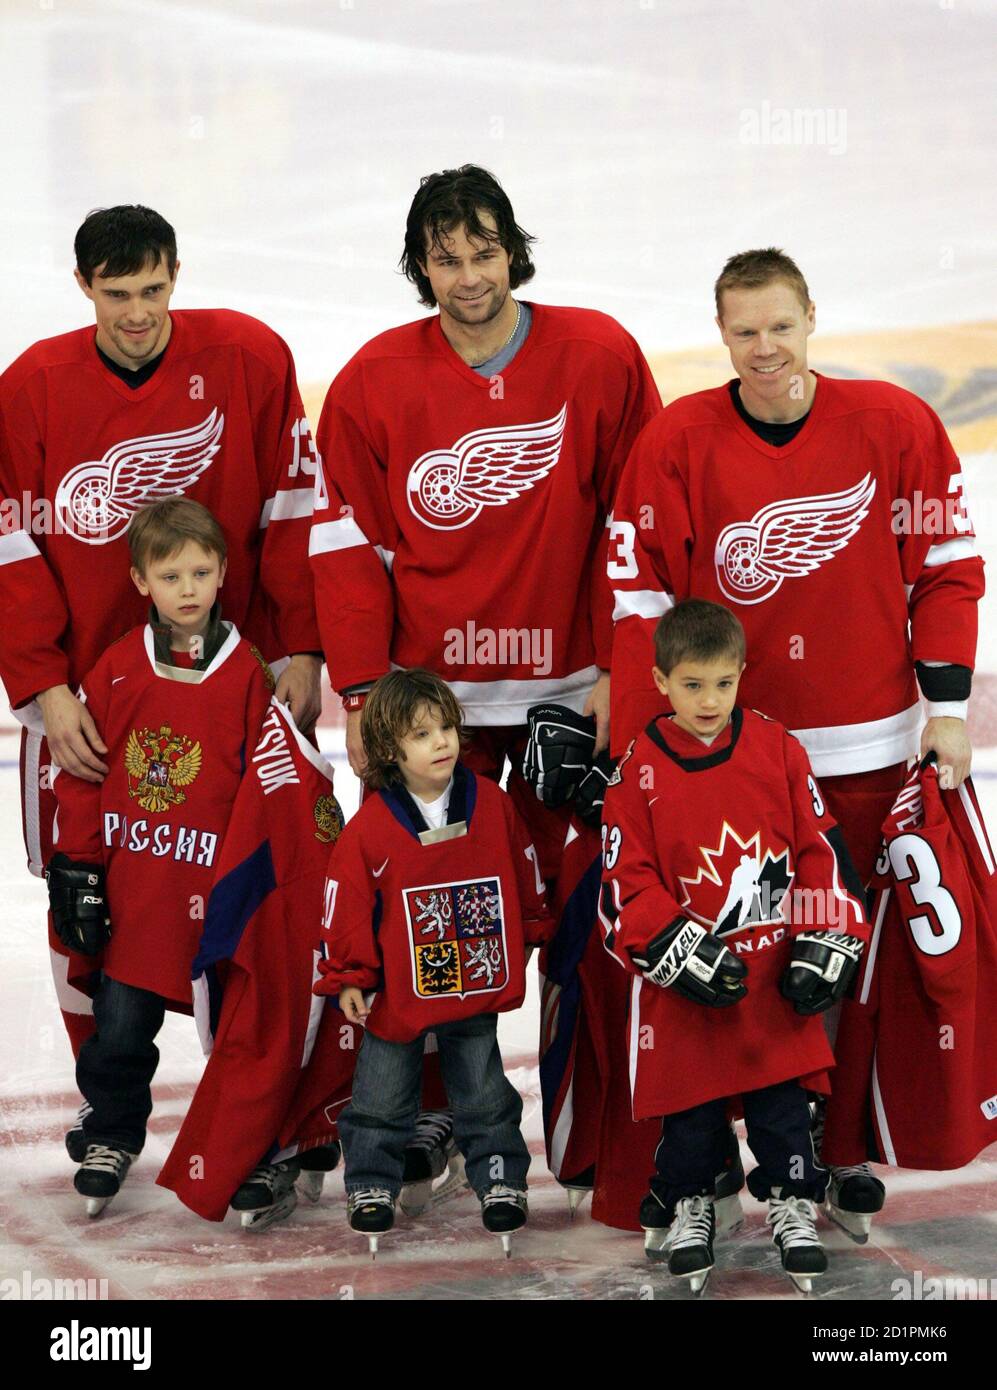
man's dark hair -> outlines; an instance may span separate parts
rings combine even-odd
[[[515,289],[532,279],[536,271],[528,250],[535,239],[517,224],[510,201],[495,177],[482,167],[468,164],[454,170],[446,170],[423,177],[408,214],[404,249],[400,264],[403,273],[418,289],[421,304],[434,308],[437,301],[423,267],[427,254],[427,234],[430,248],[446,251],[444,240],[459,226],[464,225],[469,238],[485,241],[498,241],[510,257],[510,287]],[[481,213],[491,213],[498,234],[481,223]]]
[[[114,278],[137,273],[147,267],[154,267],[164,255],[171,278],[177,265],[176,237],[173,227],[155,211],[140,205],[122,205],[90,212],[76,234],[74,245],[77,268],[87,285],[91,287],[94,274],[99,270],[104,278]]]

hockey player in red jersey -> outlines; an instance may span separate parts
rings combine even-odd
[[[744,663],[744,632],[736,618],[721,606],[695,599],[680,602],[661,619],[655,634],[654,682],[675,713],[659,716],[631,743],[606,794],[603,825],[607,946],[633,975],[628,1023],[633,1119],[663,1116],[651,1196],[661,1218],[647,1220],[649,1257],[660,1258],[667,1242],[669,1269],[700,1289],[710,1271],[717,1228],[716,1176],[724,1167],[728,1141],[727,1104],[738,1097],[758,1167],[748,1178],[749,1189],[769,1204],[768,1220],[786,1272],[806,1291],[827,1264],[813,1225],[828,1176],[812,1152],[807,1088],[825,1093],[832,1054],[819,1014],[845,993],[868,935],[860,884],[800,745],[781,725],[735,704]]]
[[[227,614],[275,666],[278,693],[307,731],[319,711],[319,639],[306,557],[316,460],[288,348],[267,326],[244,315],[220,310],[171,310],[178,269],[174,230],[156,213],[141,207],[116,207],[91,213],[76,234],[77,281],[94,308],[97,325],[38,342],[0,376],[0,486],[21,520],[0,535],[0,594],[5,614],[0,671],[11,705],[24,725],[21,760],[25,840],[31,872],[40,874],[51,853],[52,765],[98,782],[107,772],[107,752],[91,716],[73,692],[110,643],[142,620],[144,603],[128,579],[125,530],[138,508],[162,497],[188,495],[208,506],[224,523],[231,551],[225,591]],[[90,1001],[67,983],[64,956],[52,959],[60,1004],[74,1050],[91,1030]]]
[[[964,722],[975,656],[978,602],[983,592],[983,569],[964,502],[961,467],[939,420],[924,401],[889,383],[833,379],[809,370],[806,349],[816,315],[805,280],[791,258],[773,249],[732,256],[716,284],[717,322],[738,377],[724,386],[677,399],[644,430],[627,464],[610,529],[609,571],[615,598],[613,745],[618,750],[642,727],[655,703],[649,679],[652,623],[675,602],[692,594],[734,606],[745,626],[751,658],[743,682],[744,699],[791,729],[804,746],[863,883],[872,871],[884,819],[912,755],[934,752],[953,786],[965,779],[971,758]],[[883,1187],[867,1168],[831,1176],[831,1207],[881,1206]],[[928,717],[922,731],[921,687]]]
[[[350,1225],[369,1235],[373,1253],[379,1235],[393,1226],[395,1203],[403,1182],[405,1150],[416,1124],[426,1034],[434,1033],[468,1183],[480,1198],[485,1228],[500,1235],[508,1252],[508,1236],[526,1221],[529,1154],[520,1131],[521,1099],[504,1075],[496,1038],[497,1014],[523,1004],[528,947],[544,942],[552,930],[536,853],[509,797],[487,778],[479,778],[461,762],[462,711],[451,690],[438,676],[416,669],[391,673],[376,683],[364,707],[362,728],[370,787],[374,790],[340,836],[330,857],[318,994],[337,996],[348,1021],[367,1024],[353,1079],[352,1101],[339,1117]]]
[[[157,503],[133,516],[128,533],[136,588],[153,602],[149,622],[111,645],[85,678],[80,693],[106,746],[109,772],[100,784],[61,770],[54,782],[58,804],[53,855],[46,869],[54,929],[69,952],[68,978],[92,994],[96,1029],[80,1048],[76,1080],[89,1108],[81,1123],[85,1150],[74,1183],[95,1216],[117,1191],[144,1142],[158,1052],[153,1044],[167,1008],[192,1011],[191,965],[200,937],[205,903],[248,748],[254,747],[274,682],[261,654],[221,617],[215,600],[226,574],[226,538],[207,509],[187,498]]]
[[[449,681],[466,712],[468,768],[497,779],[510,759],[508,789],[536,844],[546,880],[556,877],[571,811],[542,806],[519,774],[529,706],[547,700],[596,716],[599,748],[607,744],[612,623],[605,571],[605,523],[623,463],[640,429],[661,407],[656,386],[637,344],[615,320],[595,311],[538,304],[512,296],[534,276],[529,237],[518,224],[508,198],[491,173],[472,165],[424,177],[409,211],[402,264],[422,303],[440,313],[381,334],[365,345],[340,372],[329,389],[317,433],[323,470],[311,542],[320,628],[331,680],[347,708],[347,748],[354,771],[361,773],[360,711],[366,689],[394,665],[432,669]]]

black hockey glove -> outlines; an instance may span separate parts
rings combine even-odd
[[[602,813],[607,786],[618,764],[618,759],[611,757],[607,750],[603,750],[595,759],[589,771],[583,778],[575,794],[575,811],[586,825],[597,828],[601,825]]]
[[[594,718],[579,715],[565,707],[553,704],[539,704],[531,707],[527,713],[529,730],[523,763],[523,776],[546,807],[555,808],[565,805],[575,794],[592,765],[596,732]]]
[[[62,853],[55,853],[45,871],[54,926],[59,938],[67,947],[84,955],[96,955],[110,937],[110,921],[107,913],[104,870],[100,865],[75,863]]]
[[[797,1014],[808,1016],[820,1013],[828,1009],[845,995],[854,981],[864,944],[859,938],[831,931],[807,931],[793,938],[791,962],[784,975],[781,984],[781,993],[793,1003]]]
[[[725,1008],[737,1002],[749,992],[743,981],[747,975],[747,966],[730,952],[718,938],[696,923],[679,917],[661,933],[640,953],[631,952],[631,958],[646,979],[662,987],[674,987],[684,998],[710,1007]]]

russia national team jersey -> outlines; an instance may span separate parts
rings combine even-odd
[[[99,359],[93,326],[36,343],[0,376],[0,480],[8,509],[0,537],[0,601],[4,610],[0,673],[14,708],[57,683],[75,687],[110,644],[142,620],[146,603],[130,580],[126,531],[130,518],[143,504],[183,494],[208,506],[225,530],[229,553],[222,598],[227,614],[268,659],[320,649],[306,548],[317,464],[287,345],[265,325],[242,314],[218,310],[171,311],[172,331],[162,362],[146,383],[133,390]]]
[[[743,700],[790,728],[803,743],[817,777],[865,771],[899,763],[914,753],[921,714],[913,662],[973,667],[983,569],[963,500],[961,466],[936,415],[915,396],[889,383],[819,378],[813,405],[802,430],[782,448],[767,444],[741,419],[725,386],[684,397],[668,406],[642,433],[623,476],[610,529],[609,575],[614,589],[613,746],[619,752],[661,705],[651,680],[653,626],[672,603],[692,596],[719,602],[736,614],[747,633],[747,666],[740,689]]]
[[[726,730],[709,746],[662,715],[632,744],[607,792],[603,818],[604,870],[603,906],[609,951],[633,974],[628,1025],[631,1087],[634,1119],[664,1115],[794,1078],[806,1079],[812,1089],[827,1090],[824,1070],[834,1064],[821,1017],[801,1017],[780,992],[780,981],[791,960],[791,938],[804,929],[836,930],[867,939],[861,892],[838,829],[828,813],[802,747],[781,725],[736,706]],[[747,967],[747,996],[726,1009],[711,1009],[644,980],[631,960],[672,923],[692,919],[715,934]]]
[[[942,790],[934,766],[912,771],[883,827],[883,846],[872,883],[872,936],[853,999],[844,1003],[835,1045],[839,1064],[822,1150],[827,1161],[840,1165],[872,1160],[895,1166],[923,1169],[956,1169],[997,1140],[997,879],[994,857],[971,778],[957,789]]]
[[[223,645],[203,673],[157,662],[152,627],[137,628],[109,648],[86,678],[80,692],[108,748],[105,758],[110,770],[102,783],[90,783],[63,771],[54,780],[58,805],[54,848],[78,862],[104,863],[111,934],[102,954],[102,969],[119,982],[154,992],[182,1008],[191,1009],[191,965],[201,934],[205,909],[247,752],[254,748],[271,695],[272,678],[259,655],[230,623]],[[72,955],[70,969],[88,977],[95,967],[94,958]]]
[[[401,327],[371,340],[330,386],[317,433],[325,482],[317,498],[311,550],[323,644],[334,689],[369,683],[395,666],[426,666],[447,678],[465,708],[469,725],[521,725],[531,704],[552,699],[580,711],[601,667],[607,669],[611,652],[610,596],[604,570],[605,522],[624,461],[640,429],[661,407],[654,381],[635,341],[613,320],[595,311],[534,305],[531,331],[511,363],[496,377],[483,377],[466,365],[445,339],[437,316]]]
[[[553,931],[536,854],[506,792],[457,763],[445,827],[429,830],[405,788],[384,789],[366,799],[337,842],[329,860],[318,994],[337,996],[345,986],[377,991],[366,1027],[386,1041],[407,1042],[440,1024],[487,1012],[501,1012],[520,1007],[525,995],[525,946],[544,943]]]

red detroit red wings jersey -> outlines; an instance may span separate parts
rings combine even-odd
[[[914,660],[973,666],[983,569],[963,503],[961,466],[936,415],[914,395],[887,383],[820,378],[809,418],[797,436],[782,448],[768,445],[738,416],[726,385],[677,400],[643,431],[630,459],[614,506],[608,569],[615,594],[613,743],[620,750],[659,706],[650,678],[653,624],[673,602],[692,596],[720,602],[736,614],[747,632],[747,666],[740,689],[744,699],[795,731],[819,777],[889,766],[913,754],[920,717]]]
[[[554,928],[547,911],[536,853],[506,792],[458,764],[448,808],[448,824],[437,830],[420,829],[412,817],[413,801],[402,789],[381,791],[364,802],[334,847],[329,863],[323,936],[325,957],[316,993],[336,996],[346,986],[378,991],[366,1026],[387,1041],[406,1042],[439,1024],[486,1012],[500,1012],[519,1007],[525,995],[525,944],[543,944]]]
[[[799,1077],[816,1089],[827,1089],[823,1071],[834,1063],[820,1017],[802,1018],[780,993],[780,980],[789,964],[791,937],[807,927],[867,936],[860,891],[837,827],[828,813],[802,747],[781,725],[735,706],[729,726],[709,747],[662,715],[635,740],[607,793],[603,817],[604,877],[602,908],[609,950],[634,975],[628,1020],[631,1087],[635,1120],[662,1115]],[[643,980],[631,959],[670,924],[684,917],[710,928],[748,966],[747,996],[728,1009],[710,1009]]]
[[[529,704],[552,698],[579,709],[611,651],[610,598],[603,568],[605,521],[625,458],[640,429],[660,407],[659,395],[638,346],[615,321],[594,311],[534,305],[530,334],[512,362],[495,378],[481,377],[448,344],[435,317],[392,330],[366,345],[331,384],[317,435],[329,493],[317,505],[311,544],[320,625],[332,682],[338,690],[375,680],[392,666],[423,665],[444,674],[465,706],[470,724],[523,724]]]
[[[230,555],[223,593],[226,611],[269,658],[319,648],[307,552],[316,462],[288,348],[269,328],[246,315],[220,310],[172,311],[172,332],[162,363],[148,381],[133,391],[100,361],[93,326],[37,343],[0,377],[0,476],[8,506],[0,538],[0,595],[6,615],[0,669],[12,706],[21,705],[40,690],[65,682],[74,687],[108,646],[143,618],[145,603],[130,580],[126,527],[137,508],[164,497],[186,495],[208,506],[225,530]]]
[[[271,689],[261,659],[232,626],[215,658],[203,673],[156,662],[151,627],[137,628],[112,646],[87,676],[81,691],[107,747],[108,775],[97,785],[60,771],[53,784],[58,802],[55,849],[80,862],[104,862],[112,932],[103,954],[103,969],[120,982],[152,991],[176,1003],[191,1007],[191,970],[222,841],[245,764],[246,750],[255,748]],[[93,958],[85,960],[87,972],[94,970]]]
[[[964,1165],[997,1139],[997,880],[994,857],[971,778],[958,789],[941,790],[935,768],[914,769],[883,826],[884,843],[872,883],[872,937],[853,1000],[844,1004],[836,1044],[840,1075],[828,1112],[822,1156],[830,1163],[845,1164],[871,1159],[895,1166],[925,1169],[953,1169]]]

